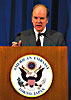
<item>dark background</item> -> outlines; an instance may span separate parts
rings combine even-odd
[[[33,27],[31,20],[31,15],[32,9],[34,5],[39,3],[42,4],[46,5],[49,9],[50,11],[50,15],[49,22],[47,26],[48,29],[51,29],[61,32],[64,36],[66,43],[66,44],[68,47],[68,74],[69,90],[69,100],[71,100],[71,72],[70,74],[71,70],[71,0],[0,0],[0,46],[7,46],[11,45],[11,42],[16,39],[15,38],[18,32],[29,29]]]

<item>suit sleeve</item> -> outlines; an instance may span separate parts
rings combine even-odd
[[[57,45],[60,46],[66,46],[64,38],[62,34],[59,36],[59,39]]]

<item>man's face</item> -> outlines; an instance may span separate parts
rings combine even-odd
[[[35,29],[39,32],[43,31],[45,27],[48,22],[46,8],[43,6],[40,6],[36,7],[33,11],[32,18],[32,22]]]

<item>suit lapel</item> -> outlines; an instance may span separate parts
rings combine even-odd
[[[51,36],[51,31],[50,31],[46,29],[46,33],[45,31],[46,36],[44,37],[44,41],[43,46],[52,46],[56,45],[53,40]],[[32,28],[29,32],[29,35],[27,39],[27,46],[36,46],[36,41],[35,34],[33,29]]]
[[[55,44],[51,36],[51,32],[48,30],[46,30],[45,34],[47,35],[44,37],[44,41],[43,46],[54,46]]]
[[[30,32],[29,38],[28,42],[29,40],[29,45],[32,46],[36,46],[36,40],[34,31],[33,28]]]

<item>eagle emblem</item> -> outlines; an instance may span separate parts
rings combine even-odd
[[[51,85],[53,79],[53,75],[51,67],[47,61],[43,58],[39,56],[35,55],[26,55],[22,57],[16,61],[11,70],[11,82],[16,91],[22,95],[28,97],[37,97],[43,94],[48,90]]]
[[[22,79],[26,82],[25,85],[23,81],[20,81],[22,80],[18,77],[17,81],[18,79],[18,85],[19,83],[20,87],[22,87],[26,88],[26,86],[29,86],[30,90],[31,89],[35,86],[39,87],[38,88],[39,90],[41,86],[42,88],[42,85],[46,82],[46,78],[43,79],[39,85],[38,82],[40,79],[41,79],[43,70],[45,69],[41,67],[41,64],[40,67],[35,70],[30,72],[29,70],[24,67],[23,66],[22,64],[22,68],[19,68],[21,72],[21,75]],[[29,65],[31,65],[29,67],[31,70],[34,69],[35,65],[34,67],[35,64],[32,62],[31,61]]]

